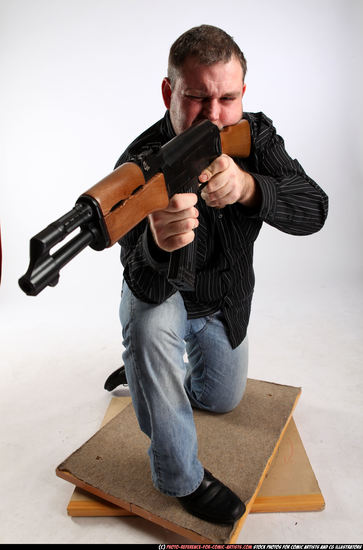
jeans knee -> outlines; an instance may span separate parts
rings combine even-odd
[[[205,389],[198,395],[194,392],[187,391],[191,402],[193,406],[205,410],[216,413],[228,413],[235,409],[239,404],[244,394],[246,382],[242,381],[241,385],[230,387],[227,391],[226,387],[221,388],[217,386],[212,389],[203,388]]]
[[[143,302],[134,296],[125,283],[119,312],[124,338],[131,335],[144,347],[150,344],[154,346],[158,343],[166,345],[175,338],[179,339],[184,337],[186,314],[182,299],[178,293],[173,295],[161,304],[150,304]]]
[[[221,414],[230,412],[235,409],[241,400],[242,396],[236,398],[234,397],[229,399],[219,400],[217,399],[213,400],[209,400],[209,402],[203,402],[204,407],[209,411]]]

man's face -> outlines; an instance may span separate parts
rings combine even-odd
[[[214,123],[221,129],[225,126],[236,124],[242,117],[242,100],[245,90],[242,67],[238,59],[234,57],[227,63],[219,62],[210,66],[201,65],[192,57],[188,57],[176,80],[172,90],[169,79],[164,79],[162,86],[163,99],[166,107],[170,112],[171,121],[176,135],[180,134],[194,124],[207,119]]]

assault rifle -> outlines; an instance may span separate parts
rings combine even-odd
[[[60,269],[70,261],[87,246],[99,251],[112,246],[149,214],[167,207],[170,199],[175,193],[198,192],[199,185],[198,176],[212,161],[223,153],[236,157],[248,157],[250,152],[250,133],[248,121],[244,120],[233,126],[227,127],[220,131],[216,125],[206,120],[188,129],[162,146],[153,144],[130,162],[124,163],[79,197],[71,211],[52,223],[30,240],[30,263],[27,271],[19,280],[19,286],[28,295],[36,296],[47,286],[54,286],[58,283]],[[196,240],[192,243],[170,254],[168,280],[180,290],[192,290],[194,286]],[[80,232],[52,254],[50,250],[78,228]]]

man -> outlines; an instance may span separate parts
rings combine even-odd
[[[173,196],[165,210],[151,214],[120,241],[124,278],[120,312],[125,350],[123,356],[129,387],[140,428],[150,439],[149,455],[153,483],[160,492],[176,498],[187,511],[205,520],[220,523],[234,523],[246,510],[238,496],[212,475],[199,461],[197,438],[193,417],[193,407],[218,413],[230,411],[240,402],[246,385],[248,356],[246,336],[254,284],[252,260],[254,242],[264,221],[287,233],[305,235],[319,230],[325,222],[328,201],[324,192],[307,176],[298,162],[289,157],[270,120],[263,114],[243,113],[242,100],[245,90],[246,61],[242,52],[230,36],[216,27],[202,25],[186,32],[171,46],[167,76],[162,83],[162,95],[167,110],[165,116],[135,140],[120,157],[117,166],[131,159],[151,143],[163,144],[200,121],[208,119],[220,128],[235,124],[243,117],[250,121],[252,148],[249,159],[233,159],[223,154],[201,173],[199,180],[205,185],[200,194],[183,193]],[[188,245],[197,235],[196,285],[194,291],[178,291],[166,278],[170,252]],[[215,453],[223,453],[216,443]],[[183,361],[187,352],[188,362]]]

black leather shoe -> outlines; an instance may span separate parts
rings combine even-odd
[[[125,368],[126,367],[122,366],[119,368],[110,375],[105,382],[104,387],[107,391],[111,391],[117,387],[119,385],[124,384],[122,385],[127,385],[127,381],[126,377]]]
[[[214,523],[221,523],[232,524],[244,514],[245,510],[245,505],[234,492],[217,479],[208,471],[204,469],[204,479],[197,489],[189,495],[182,497],[177,497],[182,506],[190,513],[206,521]]]

